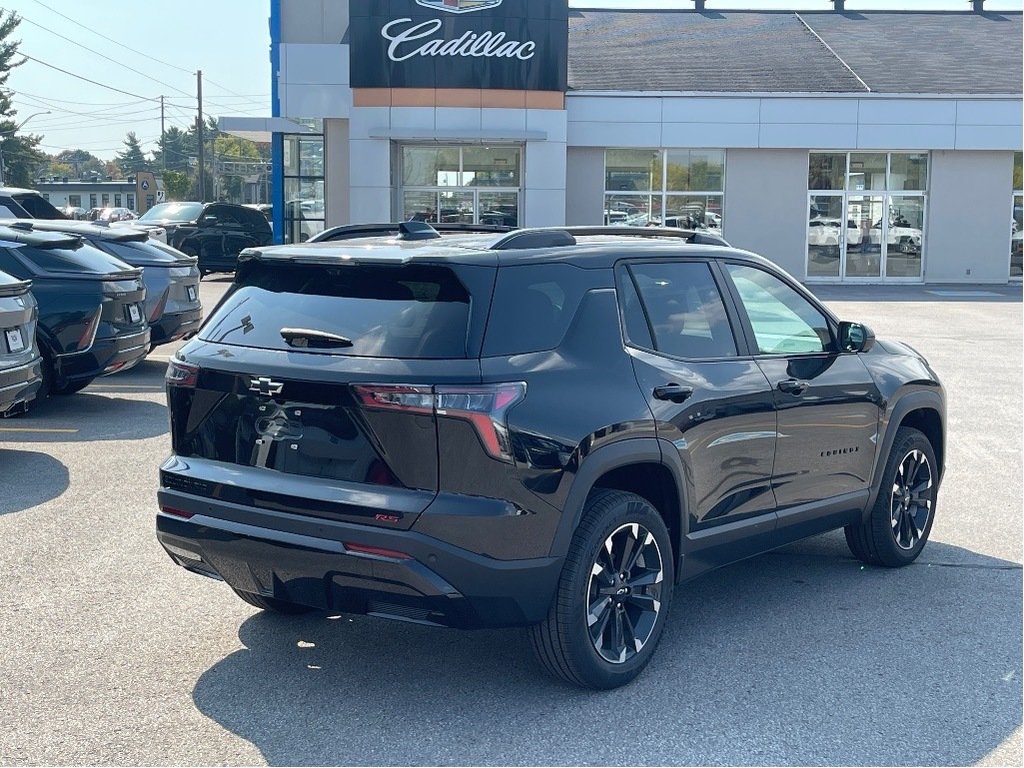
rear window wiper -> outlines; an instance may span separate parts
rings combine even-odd
[[[347,337],[325,331],[297,328],[282,328],[279,333],[288,345],[297,348],[326,348],[353,347],[353,341]]]

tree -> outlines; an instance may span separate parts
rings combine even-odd
[[[46,155],[37,148],[42,136],[27,134],[17,135],[18,123],[15,119],[17,112],[11,104],[11,92],[7,87],[7,82],[12,70],[23,63],[25,59],[18,59],[18,48],[21,41],[9,39],[21,21],[14,12],[0,12],[0,150],[2,154],[3,183],[28,187],[32,182],[37,169],[46,159]]]
[[[161,172],[165,194],[168,201],[182,201],[187,199],[191,183],[188,173],[176,171],[168,170]]]
[[[84,150],[75,149],[73,150],[64,150],[52,157],[52,162],[69,165],[74,168],[74,178],[84,178],[96,175],[105,175],[103,160]]]
[[[131,174],[150,170],[151,165],[141,148],[141,144],[134,131],[129,131],[124,141],[125,151],[117,153],[117,162],[123,172]]]
[[[173,126],[164,131],[158,142],[158,149],[153,152],[153,163],[156,170],[164,169],[180,172],[187,172],[189,167],[189,158],[195,155],[195,142],[194,133],[189,133]]]

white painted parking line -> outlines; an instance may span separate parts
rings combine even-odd
[[[0,427],[0,433],[43,433],[66,434],[71,434],[78,433],[79,429],[63,428],[31,428],[27,427],[23,428]]]

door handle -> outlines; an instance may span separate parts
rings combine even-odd
[[[809,386],[808,382],[794,379],[789,379],[778,382],[777,387],[780,391],[795,395],[801,395]]]
[[[669,401],[677,403],[682,403],[693,394],[693,387],[676,383],[668,383],[670,384],[656,386],[653,391],[653,395],[656,399]]]

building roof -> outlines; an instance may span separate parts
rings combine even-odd
[[[569,63],[569,90],[711,92],[990,94],[1020,94],[1022,90],[1022,16],[1020,12],[819,12],[600,10],[570,10]]]

